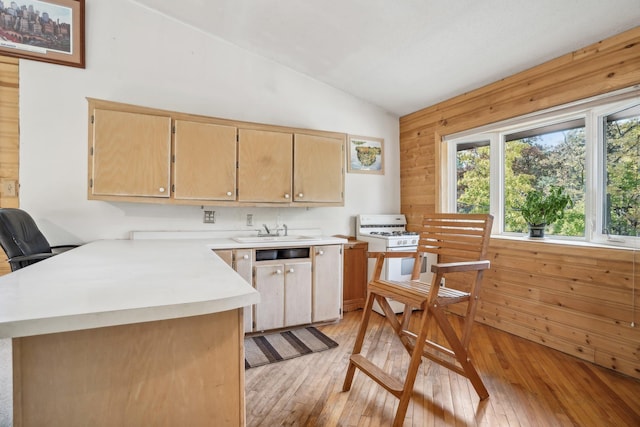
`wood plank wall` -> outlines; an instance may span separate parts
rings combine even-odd
[[[640,316],[638,312],[640,279],[640,254],[636,251],[605,247],[537,242],[515,239],[493,238],[490,247],[491,271],[486,275],[477,318],[481,322],[640,379]],[[438,211],[440,181],[439,174],[440,141],[443,136],[640,84],[640,26],[476,90],[400,118],[401,211],[408,217],[409,227],[419,224],[422,213]]]
[[[18,189],[13,195],[5,192],[5,182],[17,187],[19,177],[19,59],[0,56],[0,207],[19,207]],[[3,252],[0,249],[0,275],[8,273],[10,269]]]

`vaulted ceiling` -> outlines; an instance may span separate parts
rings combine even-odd
[[[392,113],[401,116],[482,86],[637,26],[640,22],[640,0],[318,0],[133,0],[139,4],[165,15],[379,106]]]

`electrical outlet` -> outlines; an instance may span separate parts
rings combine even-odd
[[[441,277],[440,286],[441,287],[446,287],[446,284],[444,276],[442,279]]]
[[[246,225],[249,226],[253,226],[253,214],[247,214],[246,219]]]
[[[204,213],[204,218],[203,222],[206,223],[215,223],[215,211],[211,211],[205,210]]]

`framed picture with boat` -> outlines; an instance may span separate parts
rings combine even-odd
[[[348,172],[357,173],[384,174],[384,140],[381,138],[348,135]]]
[[[82,68],[85,68],[85,0],[17,0],[0,2],[0,55],[29,59]]]

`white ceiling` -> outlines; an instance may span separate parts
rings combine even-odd
[[[294,0],[132,0],[137,3],[159,12],[379,106],[388,111],[401,116],[482,86],[640,25],[640,0]]]

